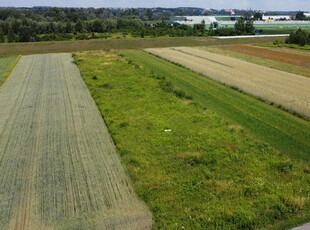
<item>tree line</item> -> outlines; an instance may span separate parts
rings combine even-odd
[[[4,8],[0,10],[0,42],[32,42],[39,41],[70,40],[75,39],[80,40],[102,38],[108,38],[112,34],[119,33],[125,37],[128,35],[144,38],[145,36],[152,37],[170,36],[171,37],[196,36],[216,35],[220,36],[227,35],[231,35],[248,34],[253,33],[253,22],[250,20],[240,19],[236,24],[234,29],[220,28],[216,25],[212,25],[212,29],[206,30],[206,25],[204,21],[200,24],[189,26],[162,20],[154,21],[154,19],[158,19],[158,14],[151,9],[113,9],[103,8],[99,9],[89,8],[49,8],[27,9]],[[160,18],[165,18],[162,13]]]

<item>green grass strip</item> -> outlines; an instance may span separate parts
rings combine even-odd
[[[0,57],[0,85],[2,84],[9,75],[14,68],[17,63],[19,59],[19,57],[15,56],[10,56],[6,57]]]
[[[193,96],[195,101],[225,117],[236,123],[241,125],[249,131],[254,136],[260,140],[265,141],[277,149],[295,159],[310,163],[310,123],[257,99],[209,79],[206,77],[169,62],[163,59],[159,58],[140,50],[129,50],[122,52],[131,60],[158,75],[164,77],[175,85],[183,90],[189,95]]]

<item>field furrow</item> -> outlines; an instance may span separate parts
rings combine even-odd
[[[74,65],[70,54],[47,54],[22,57],[5,84],[0,89],[0,153],[0,229],[73,229],[77,228],[82,229],[150,229],[152,224],[152,219],[149,211],[143,202],[139,200],[134,191],[117,154],[104,122],[80,75],[78,68]]]
[[[215,80],[240,89],[248,93],[266,100],[283,106],[287,109],[292,110],[309,117],[310,115],[310,96],[309,92],[310,84],[310,79],[305,77],[280,71],[265,67],[243,61],[237,59],[187,47],[183,47],[179,48],[147,49],[147,51],[154,54],[185,66],[190,69],[203,74]]]

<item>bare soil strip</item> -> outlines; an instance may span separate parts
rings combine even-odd
[[[280,71],[262,66],[250,63],[233,58],[212,53],[209,52],[187,47],[180,47],[177,48],[145,49],[149,52],[180,64],[192,70],[203,74],[215,80],[240,89],[248,93],[266,100],[283,106],[288,109],[295,111],[306,116],[310,117],[310,95],[309,91],[310,87],[310,79],[305,77]]]
[[[0,89],[0,218],[0,229],[30,230],[45,229],[123,229],[135,230],[151,229],[152,223],[151,215],[147,207],[137,197],[116,152],[115,147],[97,107],[81,77],[77,66],[73,64],[72,54],[50,54],[46,55],[23,56],[5,83]]]
[[[269,59],[286,63],[293,64],[301,66],[308,67],[310,72],[310,56],[308,55],[299,54],[291,52],[281,51],[273,49],[261,47],[256,47],[247,45],[243,45],[239,44],[241,45],[236,45],[224,46],[221,48],[228,50],[238,52],[255,56]]]

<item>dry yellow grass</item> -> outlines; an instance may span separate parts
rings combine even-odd
[[[167,59],[173,62],[178,63],[192,70],[205,75],[215,80],[240,89],[248,93],[266,100],[283,106],[288,109],[295,111],[306,116],[310,117],[310,95],[309,91],[310,87],[310,79],[302,76],[289,73],[254,64],[250,63],[230,57],[220,55],[197,49],[188,47],[180,47],[177,48],[145,49],[149,52]]]

